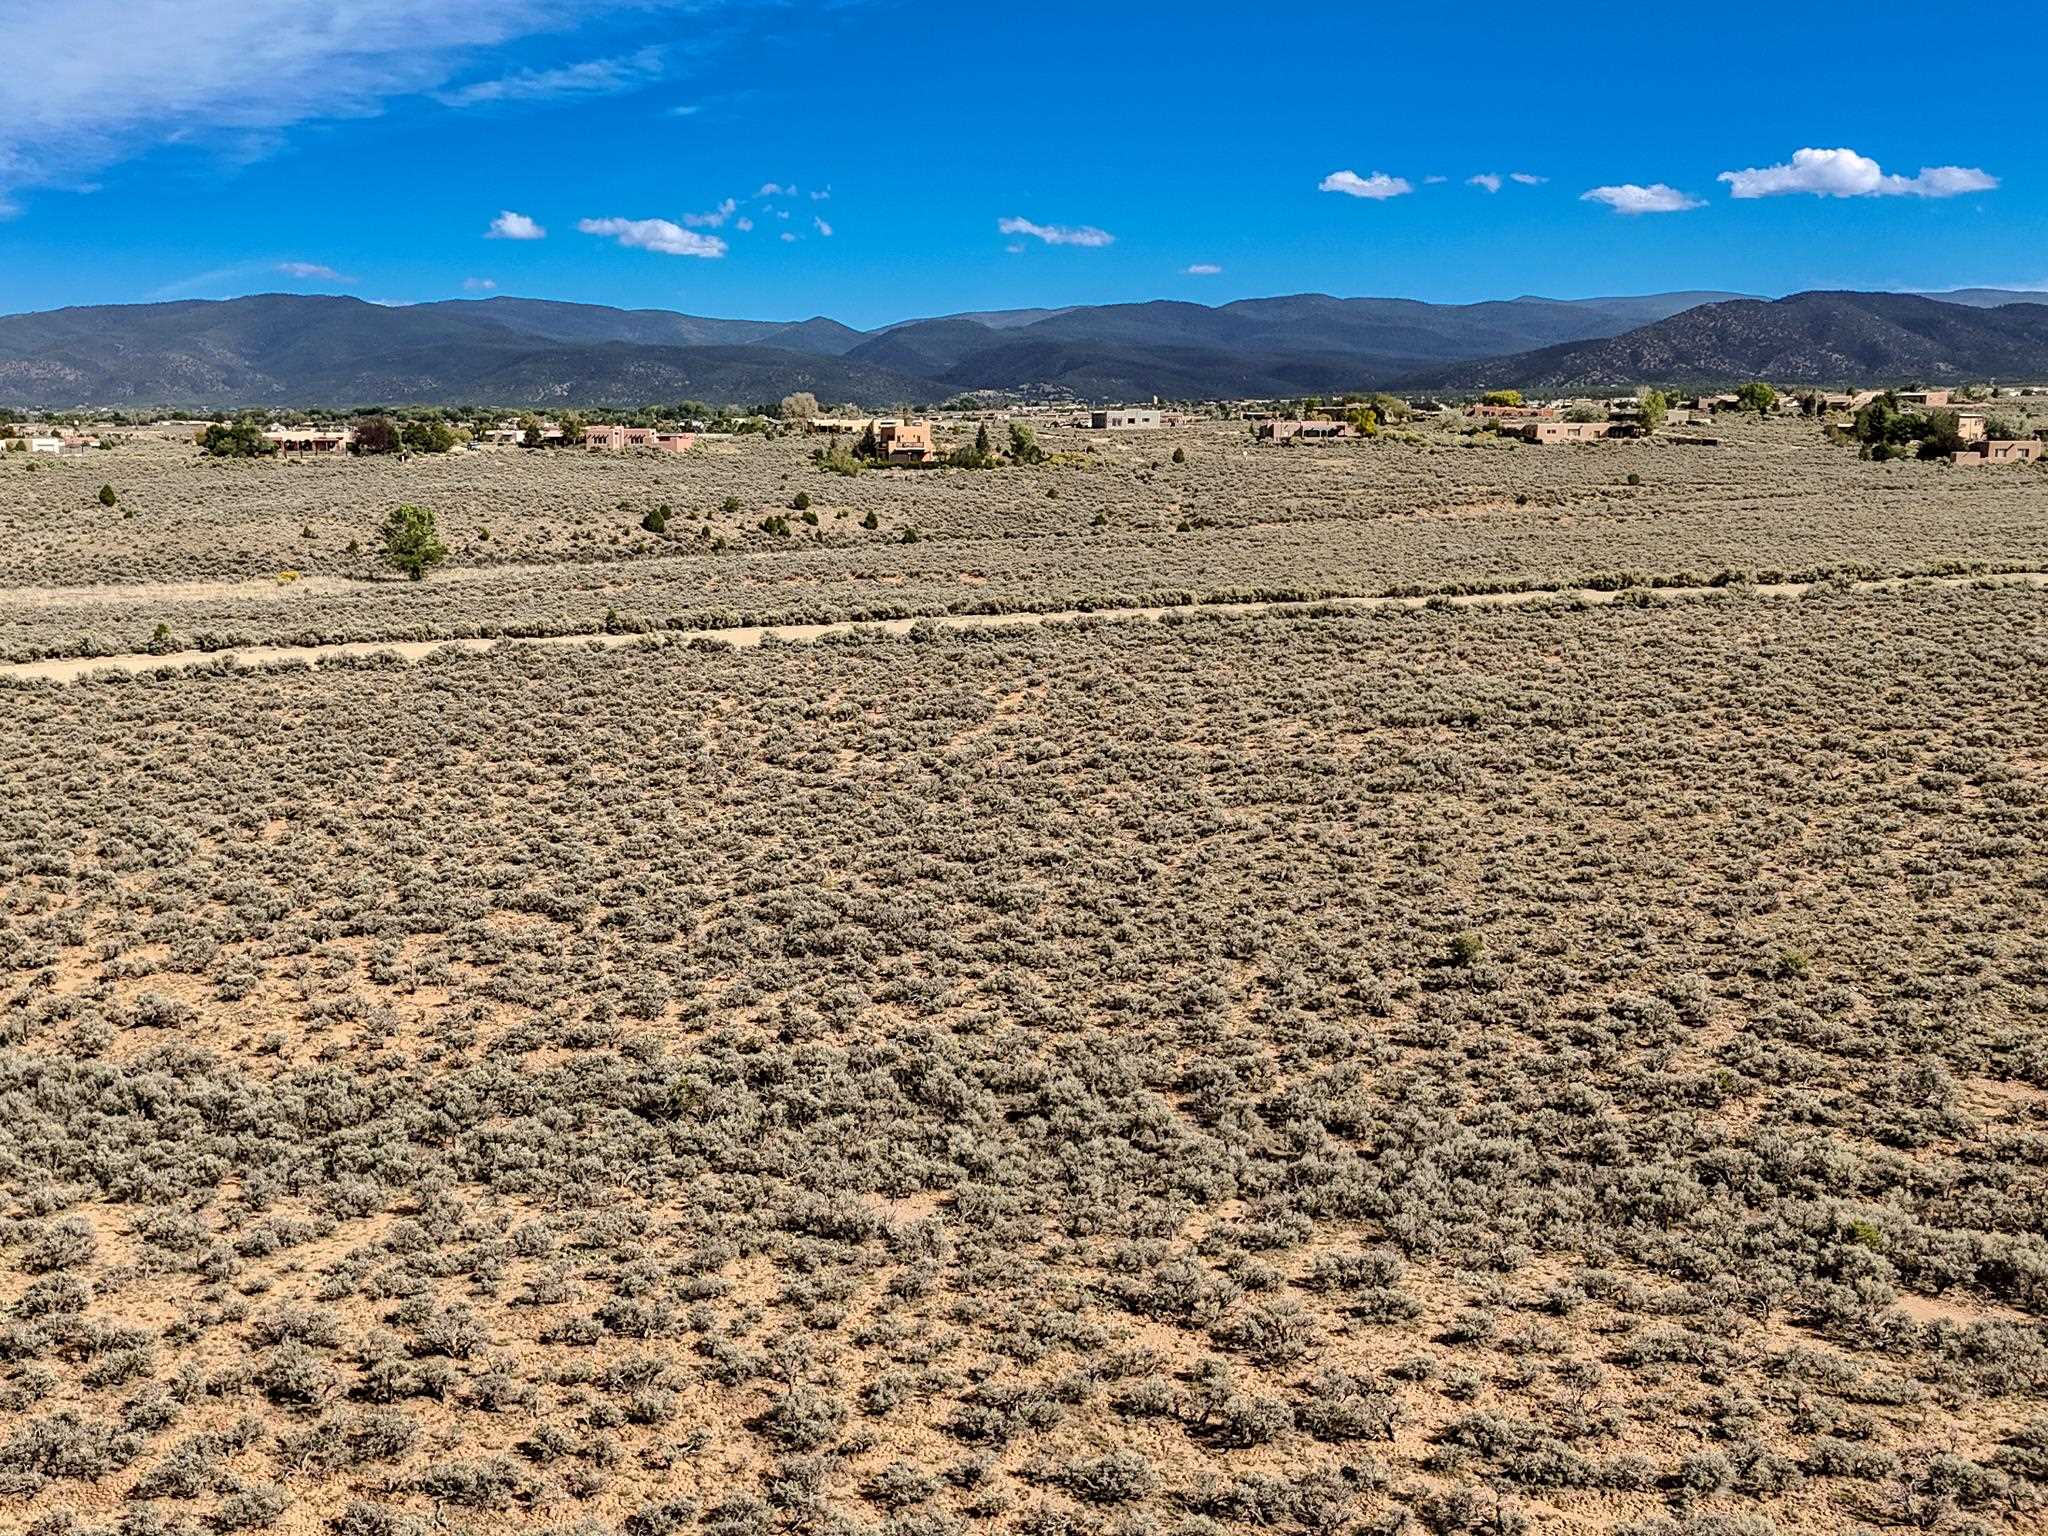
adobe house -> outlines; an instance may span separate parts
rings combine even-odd
[[[1161,412],[1156,409],[1113,408],[1091,412],[1090,427],[1095,430],[1147,430],[1160,428],[1164,424]]]
[[[885,463],[922,464],[933,462],[938,456],[930,421],[908,422],[889,420],[874,422],[875,445],[878,457]]]
[[[1348,422],[1324,420],[1270,420],[1256,424],[1254,434],[1256,440],[1264,442],[1278,442],[1296,439],[1311,441],[1333,441],[1353,437],[1355,433]]]
[[[1480,403],[1467,406],[1465,414],[1469,417],[1498,420],[1512,420],[1518,422],[1556,419],[1560,413],[1555,407],[1493,405]]]
[[[1951,463],[1958,466],[1970,467],[1994,464],[2030,464],[2042,461],[2046,446],[2040,439],[1979,439],[1971,449],[1951,455]]]
[[[1947,407],[1952,403],[1953,391],[1945,389],[1899,393],[1897,399],[1902,406],[1911,406],[1926,409]]]
[[[274,424],[261,435],[280,452],[325,455],[344,455],[355,438],[351,428],[287,427]]]
[[[1988,437],[1987,418],[1982,412],[1957,412],[1958,434],[1964,442],[1975,442],[1984,440]]]
[[[1513,429],[1528,443],[1543,444],[1600,441],[1633,433],[1632,424],[1607,421],[1583,422],[1557,421],[1532,421]]]
[[[651,428],[633,427],[611,424],[591,424],[585,428],[583,442],[587,452],[621,452],[633,450],[649,450],[674,454],[685,453],[695,442],[694,434],[685,433],[663,433]]]

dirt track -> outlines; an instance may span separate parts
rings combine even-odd
[[[441,650],[482,651],[498,646],[620,646],[651,643],[676,644],[702,640],[738,647],[757,646],[767,640],[801,644],[857,630],[900,638],[921,624],[939,630],[1001,629],[1080,620],[1156,621],[1175,614],[1250,618],[1315,612],[1420,609],[1432,604],[1457,608],[1519,606],[1566,597],[1591,605],[1609,604],[1652,591],[1658,599],[1688,599],[1739,591],[1765,597],[1795,597],[1813,589],[1815,582],[1743,587],[1671,587],[1627,590],[1541,589],[1444,597],[1356,597],[1307,602],[1218,603],[1168,607],[1132,607],[982,615],[954,615],[864,623],[848,622],[753,626],[622,634],[599,633],[522,639],[511,638],[341,642],[308,646],[254,646],[216,652],[200,651],[50,659],[0,666],[0,680],[72,682],[105,672],[137,673],[202,667],[226,660],[252,668],[284,662],[383,655],[415,662]],[[1857,590],[1886,590],[1914,584],[1954,587],[1977,585],[2048,587],[2048,571],[1987,576],[1902,578],[1850,584]]]

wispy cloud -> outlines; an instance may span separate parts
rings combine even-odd
[[[669,255],[716,259],[726,255],[728,247],[723,238],[702,234],[665,219],[628,219],[612,217],[580,220],[577,227],[582,233],[613,239],[622,246]]]
[[[798,196],[798,188],[793,184],[787,186],[771,181],[763,184],[756,194],[756,198],[793,197]]]
[[[546,237],[546,229],[529,216],[510,210],[504,210],[490,223],[485,238],[524,241],[540,240]]]
[[[1047,245],[1098,248],[1113,244],[1115,237],[1107,231],[1090,225],[1074,226],[1045,225],[1020,217],[1006,217],[998,220],[998,231],[1005,235],[1036,239]]]
[[[821,217],[814,216],[813,222],[816,230],[821,237],[828,238],[832,237],[834,233],[833,226]]]
[[[500,0],[488,6],[455,6],[444,0],[353,0],[345,7],[311,5],[302,0],[64,0],[33,33],[16,35],[24,54],[9,72],[0,117],[0,197],[29,186],[76,185],[90,173],[166,143],[194,145],[248,157],[273,152],[302,123],[376,115],[393,99],[439,92],[504,46],[619,14],[730,7],[731,0]],[[510,75],[496,92],[454,86],[457,100],[509,99],[560,72],[542,70],[529,77]],[[588,68],[557,83],[597,78]]]
[[[1360,177],[1354,171],[1346,169],[1331,173],[1318,184],[1318,190],[1328,193],[1337,193],[1356,198],[1381,201],[1408,194],[1414,191],[1413,185],[1405,178],[1387,175],[1377,171],[1368,177]]]
[[[1223,270],[1220,265],[1209,263],[1194,263],[1184,269],[1184,275],[1191,276],[1210,276],[1219,275]]]
[[[465,292],[486,292],[495,290],[498,285],[493,279],[481,277],[469,277],[464,279],[462,286]]]
[[[1703,206],[1702,201],[1664,183],[1654,183],[1646,186],[1631,183],[1596,187],[1582,194],[1581,200],[1604,204],[1618,214],[1630,216],[1688,211]]]
[[[1532,173],[1518,171],[1510,173],[1509,179],[1524,186],[1537,186],[1546,184],[1550,178]]]
[[[463,108],[492,104],[548,101],[570,97],[614,95],[643,87],[662,77],[665,67],[665,51],[659,46],[648,46],[628,55],[590,60],[543,70],[525,70],[435,93],[435,99],[448,107]]]
[[[334,283],[355,281],[330,266],[319,263],[293,260],[275,263],[274,270],[279,274],[301,281],[316,281]]]
[[[1467,185],[1480,188],[1490,193],[1497,193],[1503,185],[1503,177],[1496,173],[1480,173],[1467,178]]]
[[[1789,163],[1720,173],[1718,180],[1730,186],[1732,198],[1745,199],[1802,194],[1835,198],[1905,196],[1937,199],[1997,189],[1999,180],[1980,169],[1953,165],[1924,168],[1914,177],[1885,173],[1877,160],[1846,148],[1829,149],[1803,148],[1796,151]]]
[[[680,221],[686,226],[694,228],[721,228],[737,211],[737,203],[733,198],[727,198],[710,211],[702,213],[687,213],[680,216]]]

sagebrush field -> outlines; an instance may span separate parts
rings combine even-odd
[[[0,631],[10,658],[141,651],[158,623],[184,644],[649,629],[650,643],[112,677],[0,692],[0,1523],[46,1536],[552,1531],[587,1536],[1179,1536],[2040,1530],[2048,1500],[2048,589],[1993,581],[1858,591],[1834,577],[2048,570],[2048,475],[1859,462],[1794,422],[1748,422],[1720,447],[1472,448],[1449,436],[1260,452],[1223,425],[1114,441],[1044,468],[823,476],[793,438],[667,462],[510,454],[441,463],[204,466],[160,443],[2,476]],[[659,642],[660,630],[755,619],[1115,606],[1168,593],[1184,613],[749,648]],[[1217,598],[1578,587],[1624,585],[1624,601],[1246,617],[1203,612]],[[435,504],[456,554],[423,583],[382,580],[346,549],[400,499]],[[824,515],[787,539],[754,526],[801,488]],[[650,500],[690,510],[679,539],[639,531]],[[135,508],[72,507],[88,479]]]

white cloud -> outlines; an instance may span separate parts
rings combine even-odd
[[[1005,249],[1008,254],[1021,254],[1026,250],[1026,246],[1020,242],[1013,242],[1006,245]]]
[[[663,218],[634,220],[613,217],[580,220],[577,227],[582,233],[615,239],[621,246],[663,254],[708,259],[722,258],[727,252],[727,242],[716,236],[704,235]]]
[[[1745,199],[1797,194],[1842,198],[1870,196],[1909,196],[1943,198],[1998,188],[1999,180],[1980,169],[1957,166],[1927,167],[1914,177],[1885,173],[1876,160],[1847,148],[1828,149],[1802,148],[1795,152],[1790,163],[1721,173],[1718,179],[1730,186],[1732,198]]]
[[[1433,174],[1423,177],[1423,185],[1427,186],[1444,184],[1449,180],[1446,176]]]
[[[489,226],[485,238],[524,241],[540,240],[546,237],[546,229],[529,216],[509,210],[502,210]]]
[[[810,200],[815,201],[829,200],[832,194],[829,187],[824,189],[812,191],[809,195]]]
[[[276,264],[274,269],[277,273],[297,280],[336,283],[354,281],[330,266],[318,263],[302,261],[284,261]]]
[[[1511,173],[1509,179],[1519,184],[1527,186],[1537,186],[1546,184],[1550,178],[1532,173],[1518,171]]]
[[[799,237],[793,232],[785,231],[781,234],[780,238],[783,243],[795,243]]]
[[[1410,193],[1415,189],[1405,178],[1389,176],[1376,171],[1369,177],[1362,178],[1349,169],[1331,173],[1318,184],[1318,190],[1343,194],[1348,196],[1373,200],[1384,200]]]
[[[461,108],[498,103],[546,101],[568,97],[618,94],[638,88],[660,78],[664,69],[664,52],[659,46],[649,46],[629,55],[589,60],[545,70],[523,70],[495,79],[482,81],[435,93],[435,99],[446,106]]]
[[[1703,206],[1702,201],[1663,183],[1655,183],[1645,186],[1632,183],[1597,187],[1582,194],[1581,200],[1602,203],[1620,214],[1630,216],[1688,211]]]
[[[1193,276],[1208,276],[1219,275],[1223,270],[1220,265],[1209,263],[1195,263],[1184,269],[1184,275]]]
[[[762,185],[756,195],[757,198],[768,198],[786,196],[793,197],[797,195],[799,189],[793,184],[785,186],[776,182],[770,181]]]
[[[813,222],[818,234],[822,237],[830,238],[834,232],[832,226],[822,218],[814,216]]]
[[[998,220],[999,232],[1006,235],[1031,237],[1049,245],[1100,248],[1114,243],[1114,235],[1093,226],[1072,226],[1042,225],[1021,217],[1006,217]]]
[[[1468,178],[1467,185],[1478,187],[1490,193],[1497,193],[1503,185],[1503,178],[1497,173],[1479,173]]]
[[[677,105],[668,109],[667,115],[676,118],[686,118],[699,114],[703,109],[702,103]]]
[[[376,115],[392,99],[437,91],[506,45],[570,29],[615,14],[702,7],[698,0],[497,0],[489,6],[451,5],[445,0],[352,0],[344,7],[285,0],[65,0],[28,31],[9,29],[18,44],[0,110],[0,199],[27,186],[70,186],[102,168],[168,143],[260,156],[272,152],[302,123]],[[21,0],[9,0],[0,13],[27,26]],[[535,87],[506,86],[504,96]]]
[[[493,279],[478,277],[468,277],[463,282],[462,286],[465,291],[472,292],[488,292],[496,289],[498,285]]]
[[[720,228],[736,213],[737,203],[733,198],[727,198],[713,209],[704,213],[681,215],[681,222],[686,226],[694,228]]]
[[[735,225],[736,229],[741,232],[749,232],[756,226],[751,218],[742,216],[736,220]]]

